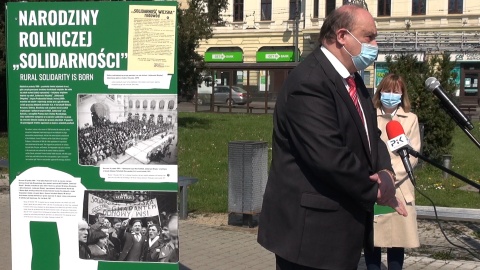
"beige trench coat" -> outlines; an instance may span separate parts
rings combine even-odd
[[[374,245],[378,247],[397,247],[414,248],[420,246],[417,227],[417,216],[415,208],[415,198],[414,187],[412,183],[409,179],[400,157],[397,153],[390,152],[391,163],[396,175],[396,197],[403,201],[406,205],[408,216],[404,217],[396,213],[392,213],[375,216],[374,223]],[[386,124],[391,120],[399,121],[402,126],[406,135],[410,142],[410,146],[416,151],[420,151],[421,141],[418,120],[417,116],[411,112],[407,113],[400,106],[393,118],[389,114],[383,115],[381,110],[377,108],[377,118],[379,128],[382,132],[381,138],[384,142],[388,141],[386,130]],[[413,168],[418,162],[417,158],[410,155],[409,159]]]

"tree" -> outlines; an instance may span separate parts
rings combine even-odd
[[[196,52],[201,40],[206,40],[212,37],[212,23],[221,23],[220,12],[226,9],[228,3],[227,0],[191,0],[187,9],[177,9],[178,13],[177,29],[178,39],[178,57],[177,61],[178,67],[178,94],[184,96],[188,99],[192,98],[201,79],[201,71],[205,69],[205,65],[203,57]]]
[[[442,155],[450,153],[452,146],[452,142],[455,123],[450,117],[439,105],[439,100],[430,92],[425,89],[425,80],[429,77],[433,77],[437,78],[448,95],[452,95],[456,88],[454,80],[459,75],[452,71],[456,62],[450,61],[450,54],[446,53],[440,55],[434,55],[429,57],[427,61],[419,62],[416,56],[412,54],[404,54],[393,57],[387,56],[387,66],[390,72],[402,75],[406,82],[409,95],[412,105],[412,110],[418,117],[420,122],[424,127],[424,131],[422,145],[423,155],[440,162]]]

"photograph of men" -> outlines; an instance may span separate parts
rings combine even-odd
[[[84,194],[83,211],[83,221],[87,221],[85,227],[91,224],[89,231],[81,235],[87,237],[89,245],[97,245],[109,252],[108,256],[99,256],[101,252],[97,248],[96,259],[112,261],[130,261],[137,262],[146,261],[145,251],[149,246],[149,240],[158,236],[158,242],[162,244],[156,260],[157,263],[178,261],[178,246],[171,240],[179,237],[171,237],[168,226],[177,227],[178,219],[169,222],[171,217],[177,216],[177,192],[161,191],[152,191],[98,190],[86,190]],[[97,229],[103,231],[107,238],[90,239],[96,229],[91,229],[98,224],[103,224]],[[160,215],[165,217],[165,226],[160,224]],[[152,224],[158,227],[152,233],[148,229]],[[95,258],[91,255],[90,260]],[[94,250],[90,249],[92,255]]]
[[[131,231],[127,233],[127,228],[129,220],[128,219],[124,221],[123,220],[119,235],[119,239],[121,240],[123,248],[121,252],[118,261],[140,261],[142,256],[144,244],[145,244],[147,240],[147,236],[141,234],[142,224],[141,220],[133,220],[132,225]]]

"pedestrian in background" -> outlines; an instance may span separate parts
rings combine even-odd
[[[403,267],[405,248],[415,248],[420,246],[419,241],[415,205],[415,201],[414,184],[410,181],[400,156],[395,152],[390,152],[390,158],[396,177],[395,186],[397,199],[402,201],[406,206],[408,217],[402,217],[395,213],[391,213],[376,215],[374,219],[374,243],[375,247],[373,252],[365,251],[365,259],[368,270],[381,270],[381,247],[387,247],[387,265],[389,270],[397,270]],[[403,128],[406,136],[412,149],[418,152],[421,146],[418,118],[415,114],[411,112],[411,106],[406,85],[404,80],[401,76],[390,73],[385,76],[380,83],[376,92],[373,98],[373,102],[377,112],[377,118],[378,126],[382,133],[381,139],[387,143],[386,124],[392,120],[398,121]],[[416,166],[418,159],[410,155],[409,159],[412,167]]]

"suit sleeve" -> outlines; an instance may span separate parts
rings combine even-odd
[[[341,193],[364,205],[372,205],[376,199],[377,184],[369,180],[369,171],[366,164],[366,156],[361,154],[361,140],[353,134],[358,132],[352,119],[346,111],[345,102],[334,93],[335,86],[323,80],[320,84],[316,83],[301,83],[301,91],[292,91],[285,105],[285,110],[287,111],[286,128],[296,160],[307,170],[309,174],[313,174],[313,178],[326,184]],[[356,151],[351,150],[356,147]]]

